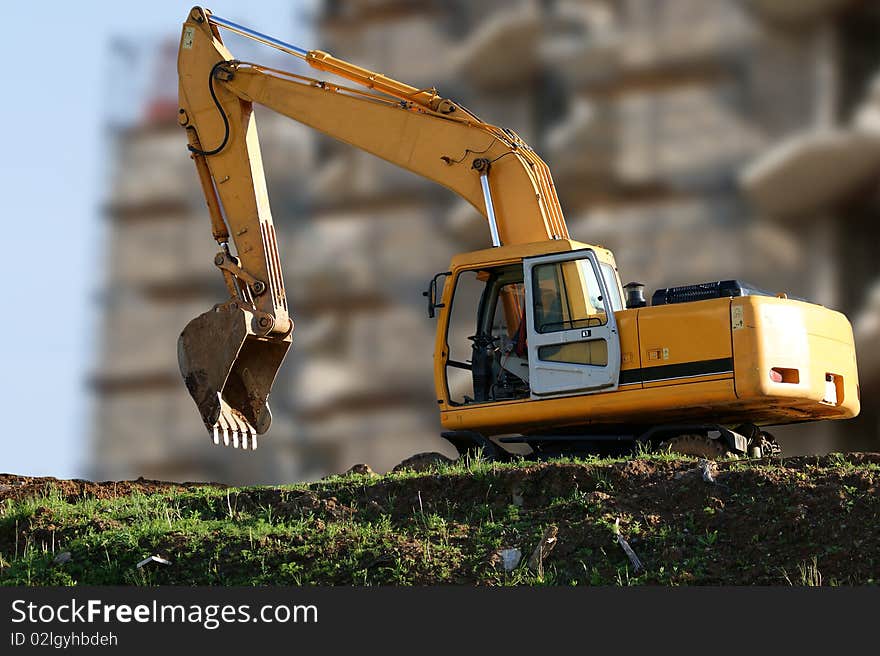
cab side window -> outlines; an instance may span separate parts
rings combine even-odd
[[[486,286],[487,272],[481,271],[464,271],[456,278],[447,331],[447,342],[448,354],[446,370],[446,380],[450,401],[454,404],[463,404],[473,402],[475,396],[472,372],[472,336],[478,332],[477,309]]]

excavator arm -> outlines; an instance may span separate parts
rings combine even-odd
[[[418,89],[317,51],[307,51],[212,15],[209,11],[196,6],[183,25],[178,61],[180,110],[179,123],[185,128],[211,218],[213,236],[221,248],[214,261],[224,276],[231,299],[192,321],[181,335],[177,351],[183,377],[215,441],[256,448],[256,435],[267,431],[271,418],[267,404],[269,391],[290,343],[293,324],[288,312],[277,241],[271,215],[252,105],[257,103],[437,183],[462,196],[488,220],[493,245],[499,246],[568,238],[568,233],[548,167],[515,133],[484,122],[453,101],[441,97],[434,89]],[[294,55],[317,70],[332,73],[355,83],[359,88],[338,85],[233,58],[220,37],[221,27]]]
[[[258,142],[252,126],[251,103],[257,103],[453,190],[489,218],[481,183],[482,166],[490,164],[489,180],[500,238],[504,244],[524,243],[569,237],[547,164],[513,132],[484,122],[456,103],[440,97],[435,90],[420,90],[336,58],[324,52],[281,45],[280,49],[299,57],[315,69],[341,76],[364,88],[354,89],[234,59],[220,39],[220,25],[273,46],[281,42],[211,15],[206,9],[194,8],[184,26],[178,63],[182,123],[198,134],[203,149],[226,145],[208,158],[213,173],[248,162],[255,175],[232,182],[239,196],[263,195],[264,188],[251,190],[251,182],[262,177]]]

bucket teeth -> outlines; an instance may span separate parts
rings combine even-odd
[[[257,437],[256,429],[246,420],[242,414],[236,411],[220,397],[219,399],[220,413],[210,432],[213,444],[218,445],[230,446],[236,449],[257,450]]]
[[[242,306],[239,300],[229,300],[198,316],[187,324],[178,339],[178,362],[187,390],[195,402],[213,444],[253,450],[257,447],[256,435],[266,433],[272,423],[268,400],[272,385],[291,343],[291,334],[285,336],[256,334],[253,329],[254,311]]]

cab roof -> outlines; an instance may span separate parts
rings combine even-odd
[[[592,249],[600,261],[610,264],[616,268],[614,257],[611,251],[603,247],[566,239],[559,239],[497,247],[458,254],[453,257],[451,263],[452,269],[500,265],[520,260],[524,258],[561,253],[585,249]]]

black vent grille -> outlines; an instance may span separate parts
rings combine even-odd
[[[660,289],[654,292],[651,304],[654,306],[659,305],[683,303],[712,299],[752,295],[771,296],[768,293],[736,280],[726,280]]]

